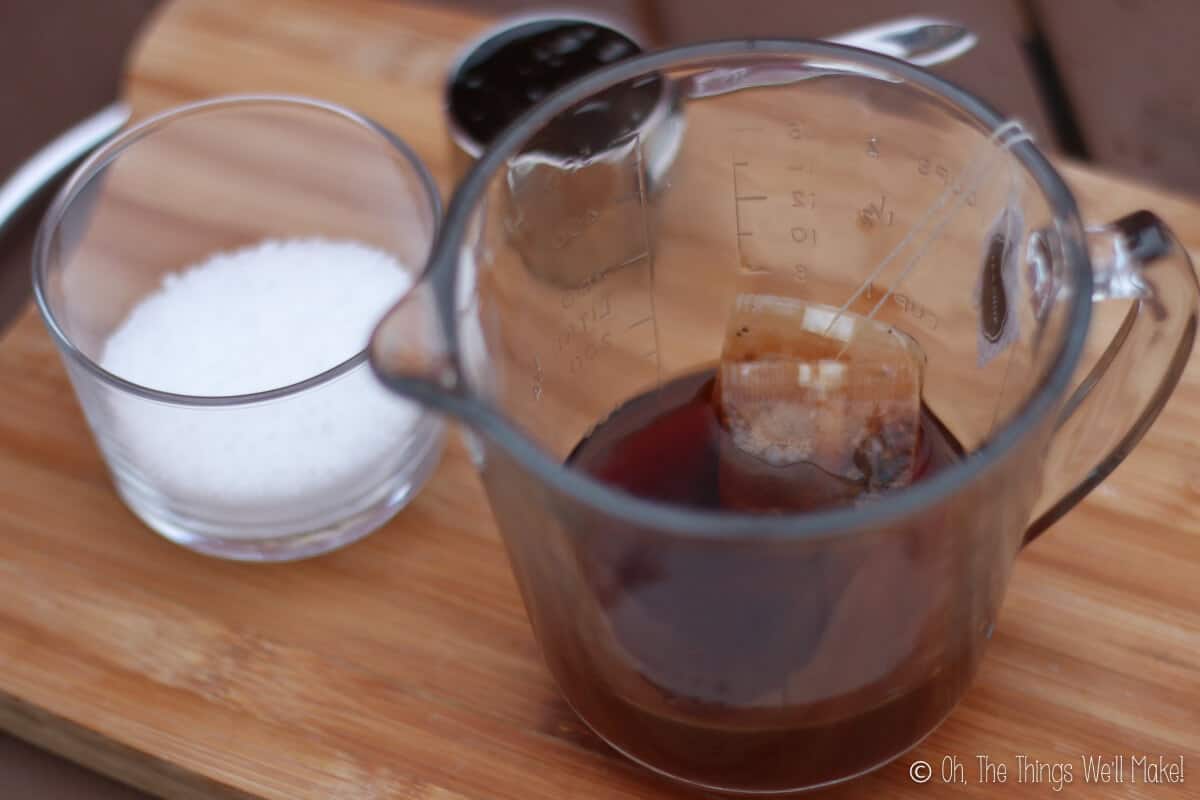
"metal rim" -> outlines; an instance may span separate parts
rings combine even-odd
[[[1062,233],[1066,261],[1078,284],[1067,311],[1066,332],[1046,376],[1006,426],[970,457],[880,503],[863,508],[766,517],[734,512],[707,513],[638,498],[565,467],[534,443],[502,415],[473,396],[417,390],[423,400],[459,416],[497,444],[541,482],[621,522],[669,535],[718,539],[803,539],[841,535],[892,524],[917,512],[937,506],[997,465],[1056,411],[1082,353],[1091,314],[1092,272],[1083,243],[1083,228],[1073,196],[1047,158],[1027,140],[1010,149],[1042,192]],[[856,48],[808,40],[727,40],[687,46],[639,56],[591,73],[550,95],[507,128],[467,174],[450,201],[443,227],[422,280],[444,272],[439,279],[453,282],[460,250],[473,214],[491,178],[529,136],[556,115],[599,90],[641,74],[681,66],[690,61],[744,60],[748,57],[824,57],[883,70],[940,97],[963,112],[984,131],[993,131],[1006,120],[987,104],[953,84],[908,63]],[[405,383],[402,379],[391,381],[399,388]]]
[[[639,54],[644,52],[644,43],[637,33],[610,16],[567,9],[557,10],[551,8],[511,16],[483,31],[459,51],[452,61],[442,88],[442,95],[448,134],[450,141],[472,160],[479,159],[486,147],[466,133],[455,114],[452,102],[452,88],[464,65],[479,48],[493,39],[526,26],[542,23],[560,22],[569,23],[584,23],[606,28],[628,39],[638,50]],[[664,83],[664,93],[655,108],[663,104],[666,94]]]
[[[197,406],[223,406],[252,404],[286,397],[325,383],[347,373],[367,361],[369,348],[365,346],[347,359],[306,379],[273,389],[236,395],[202,396],[161,391],[129,381],[105,369],[75,345],[60,324],[47,295],[51,244],[53,236],[80,192],[128,148],[167,124],[194,115],[245,106],[283,106],[331,113],[372,132],[385,145],[395,150],[415,173],[429,204],[434,226],[432,241],[436,241],[442,215],[441,197],[432,176],[413,150],[400,138],[368,117],[338,105],[307,97],[277,94],[247,94],[223,96],[178,106],[152,116],[112,139],[79,166],[56,196],[38,230],[33,253],[33,293],[41,314],[57,345],[70,359],[107,384],[145,398],[178,405]],[[403,295],[408,294],[420,279],[422,271],[413,271],[413,284]]]

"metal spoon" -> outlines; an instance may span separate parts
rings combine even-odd
[[[0,187],[0,253],[7,232],[13,227],[21,216],[29,211],[33,202],[42,196],[56,178],[64,177],[66,172],[94,150],[113,136],[130,119],[131,109],[123,103],[114,103],[69,129],[47,144],[15,171]]]

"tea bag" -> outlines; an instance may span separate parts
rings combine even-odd
[[[803,510],[846,504],[863,494],[899,488],[912,481],[917,470],[924,355],[916,341],[886,324],[832,307],[775,295],[742,294],[737,297],[728,325],[713,395],[718,416],[729,435],[721,453],[720,494],[724,506],[746,510]]]

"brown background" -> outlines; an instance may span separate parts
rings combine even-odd
[[[858,0],[831,3],[810,0],[566,0],[551,7],[579,6],[617,18],[638,29],[652,46],[731,36],[824,36],[900,14],[931,14],[963,22],[982,36],[976,50],[938,70],[1032,127],[1043,144],[1123,173],[1171,188],[1200,194],[1200,92],[1193,84],[1200,67],[1200,51],[1193,45],[1200,35],[1200,4],[1186,0]],[[137,27],[160,0],[2,0],[0,10],[0,175],[6,174],[42,142],[115,95],[122,56]],[[495,15],[536,7],[516,0],[440,0]]]
[[[729,36],[823,36],[899,14],[932,14],[962,21],[982,36],[978,48],[940,71],[1029,125],[1048,146],[1139,178],[1200,195],[1200,93],[1192,85],[1200,66],[1200,52],[1193,46],[1200,31],[1200,4],[1190,0],[858,0],[835,3],[800,0],[593,0],[579,4],[627,21],[655,45]],[[158,0],[0,0],[0,176],[6,175],[44,141],[116,96],[124,50]],[[18,798],[131,798],[143,796],[14,740],[0,737],[0,796]],[[0,256],[0,275],[26,269],[28,240],[8,243]],[[517,0],[459,0],[457,4],[499,15],[519,7]]]

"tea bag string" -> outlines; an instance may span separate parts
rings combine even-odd
[[[825,329],[826,336],[849,308],[883,272],[896,256],[930,225],[951,199],[955,199],[954,205],[934,225],[894,282],[866,316],[872,318],[908,277],[940,233],[955,217],[958,212],[991,172],[997,158],[1020,142],[1031,141],[1032,137],[1018,121],[1011,120],[997,127],[987,139],[973,153],[963,173],[966,179],[947,186],[902,239],[877,265],[851,296],[839,308]],[[839,359],[849,345],[848,341],[838,355]],[[996,148],[989,157],[987,148]]]
[[[980,174],[974,176],[970,185],[963,189],[950,212],[934,227],[929,236],[920,246],[915,254],[905,266],[890,287],[866,316],[871,319],[882,307],[887,300],[897,291],[919,263],[931,245],[942,231],[955,217],[957,213],[965,204],[967,199],[982,183],[991,172],[996,160],[1013,145],[1033,138],[1022,130],[1002,143],[998,149],[989,159]]]
[[[993,161],[984,159],[989,149],[1011,132],[1015,135],[1001,145],[1005,149],[1019,142],[1028,140],[1032,138],[1018,121],[1010,120],[997,127],[989,137],[974,150],[963,173],[969,171],[980,173],[971,175],[971,188],[954,192],[963,185],[958,181],[946,187],[907,233],[877,265],[859,287],[840,308],[833,322],[853,304],[881,274],[887,266],[929,223],[952,197],[967,198],[978,186]],[[957,209],[956,207],[933,232],[922,248],[922,253],[938,231],[948,223]],[[827,331],[832,328],[832,321]]]

